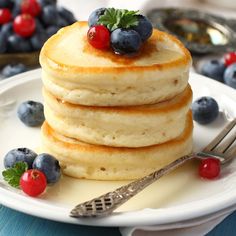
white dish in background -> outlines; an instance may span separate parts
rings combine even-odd
[[[211,181],[201,180],[197,175],[197,167],[196,163],[190,163],[171,174],[161,179],[149,187],[118,209],[116,213],[109,217],[104,218],[82,219],[80,220],[69,217],[69,212],[75,205],[118,187],[128,182],[123,182],[78,180],[63,176],[62,180],[54,186],[49,188],[47,193],[38,198],[31,198],[25,195],[19,190],[9,187],[3,182],[1,176],[0,193],[0,203],[16,210],[33,215],[52,220],[77,224],[107,226],[163,225],[197,218],[203,216],[209,215],[231,206],[236,203],[236,159],[228,165],[224,167],[221,176],[218,180]],[[0,141],[1,145],[0,152],[2,159],[6,153],[13,148],[22,147],[28,147],[36,150],[40,145],[40,128],[28,128],[22,124],[17,117],[16,112],[17,106],[22,102],[26,100],[31,100],[42,101],[41,90],[42,85],[40,78],[41,70],[34,70],[0,82]],[[194,92],[194,98],[204,95],[209,95],[215,97],[221,108],[222,112],[215,122],[206,126],[202,126],[195,124],[194,135],[194,146],[196,150],[206,145],[222,128],[226,121],[226,117],[231,118],[236,116],[236,91],[233,89],[205,77],[192,73],[190,77],[190,82]],[[3,171],[3,164],[1,159],[0,164],[0,170]]]

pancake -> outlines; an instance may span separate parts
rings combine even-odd
[[[175,138],[181,134],[185,128],[186,118],[192,99],[192,92],[189,85],[182,93],[170,100],[151,105],[120,107],[96,107],[76,105],[63,101],[57,98],[44,89],[43,93],[45,101],[44,108],[45,117],[49,125],[58,132],[68,137],[75,138],[87,143],[119,147],[139,147],[148,146],[165,142]]]
[[[42,127],[42,152],[46,152],[52,154],[60,161],[64,174],[74,177],[79,178],[102,180],[126,180],[139,178],[156,170],[161,168],[171,162],[184,155],[189,154],[192,150],[192,133],[193,125],[191,113],[189,111],[185,128],[181,135],[175,139],[162,144],[138,148],[132,148],[110,147],[85,143],[78,140],[69,138],[58,133],[49,126],[47,122],[44,123]]]
[[[188,83],[189,71],[192,62],[190,54],[180,41],[168,34],[154,29],[152,36],[144,43],[142,48],[136,56],[131,57],[115,55],[112,50],[99,50],[92,47],[87,41],[86,36],[88,28],[87,22],[77,22],[72,25],[59,30],[57,34],[53,36],[46,42],[41,51],[40,56],[40,63],[42,67],[42,78],[45,88],[56,97],[62,100],[70,103],[91,106],[124,106],[154,104],[174,97],[185,89]]]

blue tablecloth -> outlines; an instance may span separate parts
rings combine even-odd
[[[93,227],[74,225],[56,222],[42,219],[24,214],[10,209],[2,206],[0,208],[0,236],[45,236],[43,235],[50,236],[91,236],[95,235],[108,236],[119,236],[121,235],[118,228]],[[231,236],[236,235],[236,212],[235,212],[224,220],[224,221],[208,234],[207,236]]]

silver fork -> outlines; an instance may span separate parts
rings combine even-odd
[[[176,160],[163,168],[152,173],[144,177],[119,188],[113,191],[107,193],[101,196],[85,202],[78,205],[71,211],[70,216],[78,218],[83,217],[107,216],[113,212],[117,208],[135,195],[154,182],[163,176],[167,174],[175,169],[184,163],[190,160],[195,158],[202,159],[206,158],[211,157],[219,159],[221,164],[224,164],[228,162],[236,156],[236,117],[219,133],[215,139],[211,142],[201,151],[197,153],[192,153],[188,155],[182,157]]]

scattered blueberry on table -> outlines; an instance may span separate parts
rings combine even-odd
[[[21,103],[17,110],[17,112],[18,118],[27,126],[32,127],[41,126],[45,119],[44,114],[44,107],[41,103],[33,101],[26,101],[22,103]]]
[[[193,118],[197,123],[202,124],[207,124],[213,122],[217,117],[219,113],[219,107],[217,102],[214,98],[206,96],[204,96],[195,100],[192,105],[192,110]]]

